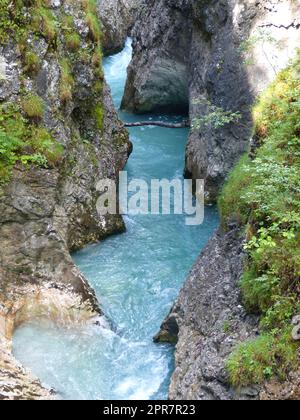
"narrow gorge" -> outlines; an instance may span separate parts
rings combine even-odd
[[[300,0],[32,0],[0,0],[0,348],[0,400],[36,399],[97,400],[300,400],[299,341],[294,332],[300,312],[299,197]],[[97,201],[105,191],[98,188],[98,182],[106,178],[118,183],[120,171],[127,171],[129,182],[138,179],[148,184],[154,179],[205,181],[205,216],[202,225],[187,226],[185,214],[99,215]]]

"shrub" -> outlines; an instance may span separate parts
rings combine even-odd
[[[253,312],[264,312],[268,310],[272,305],[274,301],[274,296],[277,296],[280,292],[280,279],[276,277],[271,273],[262,274],[260,277],[253,265],[242,275],[241,286],[245,303],[248,309]]]
[[[241,200],[240,194],[242,190],[246,188],[250,184],[250,179],[247,175],[247,170],[250,165],[250,159],[246,153],[241,159],[230,175],[221,193],[218,201],[218,205],[222,220],[224,229],[226,229],[229,219],[233,219],[241,224],[245,224],[249,217],[249,206]]]
[[[262,314],[261,326],[266,333],[257,340],[240,346],[230,359],[228,365],[232,383],[239,386],[251,383],[258,383],[273,375],[279,375],[282,379],[296,357],[295,347],[292,343],[288,331],[293,316],[298,314],[300,297],[300,77],[300,51],[289,67],[280,73],[275,81],[261,96],[254,107],[253,112],[255,124],[255,133],[260,145],[253,160],[246,156],[239,163],[229,178],[220,197],[219,202],[223,226],[227,226],[234,217],[247,232],[247,243],[244,249],[249,253],[246,270],[242,278],[241,285],[244,300],[248,309]]]
[[[28,142],[28,144],[35,155],[39,155],[43,157],[48,165],[55,166],[60,162],[64,149],[62,145],[55,140],[49,132],[48,130],[42,127],[35,127],[32,131],[31,139]]]
[[[232,385],[236,387],[243,387],[255,384],[260,384],[275,375],[284,380],[286,377],[286,372],[290,372],[292,369],[296,369],[298,365],[297,345],[292,339],[291,328],[287,328],[278,335],[264,334],[254,340],[241,344],[233,353],[227,361],[227,367]]]
[[[194,100],[194,104],[202,105],[203,109],[207,110],[205,111],[201,117],[195,118],[192,122],[192,128],[199,130],[205,127],[211,127],[216,130],[221,128],[229,124],[238,122],[243,116],[238,112],[234,112],[215,105],[209,101],[205,99]]]
[[[44,167],[50,165],[54,166],[59,163],[63,153],[63,148],[52,136],[48,130],[30,123],[21,113],[19,108],[15,105],[9,104],[5,106],[0,106],[0,183],[8,181],[13,167],[18,161],[24,165],[32,164]]]

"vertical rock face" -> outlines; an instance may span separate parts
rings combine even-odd
[[[176,343],[176,365],[169,389],[169,399],[175,400],[299,400],[300,378],[299,369],[289,375],[284,383],[274,380],[261,386],[254,385],[243,389],[233,389],[229,384],[228,372],[224,363],[237,345],[248,340],[256,338],[259,333],[259,317],[248,314],[243,306],[239,285],[240,278],[244,269],[245,255],[243,249],[244,238],[239,229],[232,227],[231,231],[225,234],[221,230],[214,235],[192,269],[184,286],[170,313],[162,325],[160,331],[154,339],[158,343]]]
[[[237,123],[228,124],[217,130],[209,124],[199,129],[192,130],[186,150],[186,177],[206,179],[207,197],[209,201],[215,200],[224,179],[243,152],[248,148],[252,127],[250,108],[255,98],[276,76],[279,70],[283,69],[294,54],[300,39],[300,32],[297,28],[300,22],[299,2],[285,1],[231,1],[207,2],[203,9],[199,5],[196,15],[201,23],[200,28],[194,31],[191,50],[191,63],[190,96],[191,100],[190,115],[192,120],[211,111],[209,103],[228,111],[241,113],[242,119]],[[204,98],[208,106],[194,105],[193,99]]]
[[[98,0],[97,3],[98,12],[103,26],[103,39],[102,44],[104,53],[107,55],[119,52],[124,46],[127,37],[131,28],[132,28],[140,6],[140,0]]]
[[[276,75],[279,70],[285,67],[300,41],[299,26],[299,2],[287,0],[282,1],[202,0],[197,2],[186,0],[158,0],[145,3],[133,32],[134,57],[129,69],[127,84],[122,107],[138,112],[152,111],[160,108],[179,109],[183,110],[189,107],[191,121],[205,117],[209,122],[191,131],[186,153],[186,177],[206,179],[207,200],[214,201],[224,179],[241,154],[247,149],[252,128],[250,107],[255,97]],[[214,124],[210,124],[213,107],[230,112],[239,112],[242,116],[241,120],[216,129]]]
[[[132,32],[134,55],[128,70],[128,77],[122,107],[138,113],[143,113],[155,110],[164,109],[184,111],[188,111],[189,95],[188,85],[189,77],[189,55],[192,30],[192,20],[190,16],[188,2],[181,1],[175,2],[168,2],[164,0],[144,2],[136,24]]]
[[[70,252],[114,233],[123,231],[125,227],[121,216],[99,216],[96,209],[96,203],[101,191],[97,191],[97,182],[104,178],[117,180],[118,172],[125,166],[131,147],[127,132],[118,118],[113,106],[109,90],[104,81],[101,64],[100,31],[92,2],[70,2],[54,1],[45,3],[44,7],[33,6],[22,6],[22,2],[1,5],[0,46],[0,142],[13,135],[23,142],[12,152],[18,156],[12,163],[0,157],[1,184],[0,210],[0,334],[10,340],[14,326],[33,316],[47,316],[69,320],[86,319],[100,312],[94,292],[71,259]],[[9,26],[13,22],[17,23],[15,33],[5,33],[6,18]],[[0,396],[5,398],[5,384],[0,383]]]

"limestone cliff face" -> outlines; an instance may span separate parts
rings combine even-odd
[[[101,20],[103,28],[103,41],[102,41],[104,53],[107,55],[119,52],[124,46],[125,42],[130,30],[133,26],[138,12],[141,1],[139,0],[98,0],[98,10]]]
[[[86,320],[101,312],[94,293],[71,259],[70,252],[114,233],[123,231],[125,227],[121,216],[99,216],[96,210],[96,203],[100,193],[96,188],[97,182],[104,178],[117,179],[119,170],[124,167],[131,149],[127,134],[113,107],[109,90],[104,81],[101,64],[100,35],[96,20],[92,20],[91,13],[95,16],[92,3],[84,2],[46,1],[43,9],[37,9],[33,6],[10,6],[0,12],[9,19],[17,19],[17,30],[7,37],[1,31],[0,60],[0,78],[1,134],[8,135],[12,124],[19,123],[14,132],[24,136],[20,150],[13,151],[28,159],[26,165],[18,159],[8,171],[1,159],[0,169],[5,171],[6,178],[1,180],[0,216],[0,334],[10,340],[14,327],[30,317],[45,316],[67,321]],[[0,382],[0,395],[5,398],[5,386]],[[38,161],[31,160],[31,155],[38,156]],[[46,145],[41,141],[44,137],[48,139]]]
[[[133,31],[133,41],[134,55],[129,70],[127,84],[122,107],[138,112],[152,111],[161,108],[180,110],[189,109],[191,122],[198,118],[211,115],[213,107],[243,114],[239,123],[233,123],[217,129],[209,123],[191,131],[186,152],[186,164],[185,173],[187,177],[206,179],[207,201],[214,201],[227,174],[239,157],[248,147],[252,126],[249,108],[258,93],[275,77],[279,70],[285,67],[300,41],[300,1],[280,0],[269,1],[219,0],[161,0],[145,2]]]

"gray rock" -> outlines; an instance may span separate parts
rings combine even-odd
[[[141,0],[97,0],[97,4],[99,15],[101,19],[103,28],[103,40],[102,42],[104,54],[108,55],[119,52],[123,49],[126,39],[135,21],[136,16],[137,16]]]
[[[0,102],[14,97],[18,92],[20,88],[19,73],[18,63],[19,59],[19,55],[15,48],[12,48],[12,44],[4,46],[0,46]]]

